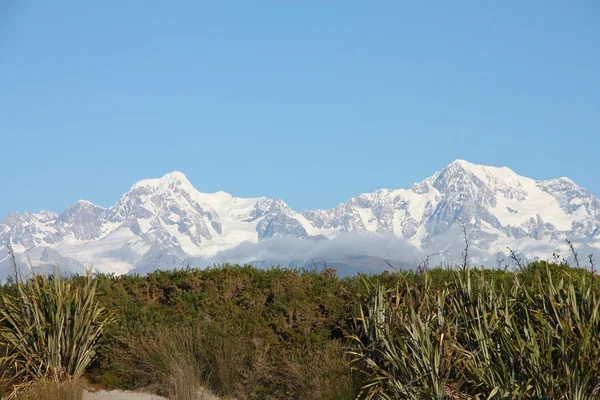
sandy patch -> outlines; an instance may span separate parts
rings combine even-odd
[[[116,390],[108,391],[102,390],[94,392],[87,391],[84,393],[83,400],[167,400],[166,398],[156,395],[147,393],[139,392],[126,391]]]
[[[153,394],[144,392],[115,390],[108,391],[104,390],[100,390],[98,391],[85,391],[84,393],[83,400],[168,400],[167,398]],[[220,400],[218,397],[203,389],[198,394],[198,400]]]

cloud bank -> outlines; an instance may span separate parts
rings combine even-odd
[[[422,250],[406,241],[391,234],[385,234],[346,232],[332,239],[304,239],[285,237],[275,237],[256,243],[243,243],[231,249],[221,251],[209,261],[215,262],[246,263],[258,260],[275,260],[280,261],[303,260],[311,261],[312,260],[333,259],[350,256],[365,256],[397,261],[410,265],[416,266],[424,257]]]

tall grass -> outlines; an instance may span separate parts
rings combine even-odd
[[[123,364],[133,372],[138,378],[139,385],[175,400],[194,400],[209,396],[208,387],[222,395],[231,394],[239,383],[242,369],[239,365],[245,352],[234,346],[224,346],[216,341],[207,340],[206,332],[198,325],[177,327],[157,327],[153,332],[140,335],[133,335],[128,338],[128,343],[129,352],[123,358]]]
[[[70,379],[60,382],[50,379],[41,379],[23,387],[15,397],[18,400],[82,400],[85,386],[81,380],[75,379]]]
[[[128,352],[124,356],[122,365],[133,373],[140,386],[166,396],[170,399],[185,400],[211,399],[212,393],[224,398],[252,399],[339,400],[354,399],[355,387],[343,348],[335,341],[323,347],[315,346],[287,353],[280,348],[274,353],[257,338],[253,339],[242,333],[235,334],[218,332],[200,324],[175,327],[158,327],[150,333],[130,337],[128,341]]]
[[[354,325],[353,339],[357,346],[353,365],[369,376],[359,397],[367,399],[458,399],[463,398],[486,399],[561,399],[578,400],[600,398],[600,298],[585,274],[578,282],[565,275],[557,280],[548,268],[545,272],[538,271],[530,285],[523,285],[517,273],[511,285],[495,282],[493,276],[476,271],[453,272],[453,279],[441,287],[431,287],[428,271],[413,285],[403,284],[390,288],[364,278],[369,291]]]
[[[297,353],[292,357],[285,357],[274,366],[274,376],[270,383],[282,388],[278,398],[309,400],[336,400],[353,399],[357,391],[357,378],[348,367],[349,360],[345,353],[344,347],[338,341],[333,341],[324,346],[308,346]]]
[[[90,269],[82,279],[66,279],[61,276],[60,270],[56,268],[52,277],[40,272],[24,279],[15,269],[15,284],[13,293],[4,292],[0,297],[0,348],[4,350],[0,358],[0,371],[3,371],[4,378],[12,384],[48,378],[57,382],[73,377],[79,377],[94,358],[96,354],[96,344],[107,325],[113,321],[114,317],[98,304],[95,298],[96,284]]]

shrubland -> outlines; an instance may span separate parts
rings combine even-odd
[[[28,315],[28,299],[42,299],[35,289],[45,281],[40,276],[20,283],[10,282],[1,288],[3,312],[0,342],[6,362],[0,365],[5,377],[11,375],[12,362],[59,342],[46,340],[56,331],[80,332],[89,324],[76,309],[87,305],[97,313],[84,314],[93,320],[91,331],[100,333],[84,343],[90,343],[89,361],[79,369],[48,362],[56,352],[46,350],[35,354],[39,363],[61,367],[40,368],[17,363],[24,372],[5,383],[7,388],[30,380],[64,382],[83,377],[91,385],[107,388],[133,389],[144,388],[174,399],[198,399],[211,393],[221,398],[252,399],[583,399],[599,398],[600,372],[600,280],[586,268],[570,267],[564,262],[539,261],[513,270],[441,267],[339,278],[333,269],[313,270],[275,268],[259,269],[245,265],[225,265],[202,269],[159,270],[144,276],[118,276],[103,274],[84,277],[77,276],[61,279],[61,290],[51,289],[49,297],[64,298],[63,303],[43,299],[43,308],[53,310],[64,309],[64,318],[52,319],[30,331],[29,343],[49,343],[36,347],[18,347],[8,332],[17,325],[32,326],[32,321],[17,322],[11,315]],[[76,342],[79,334],[68,334],[61,343]],[[78,354],[76,346],[60,346],[61,351]],[[94,295],[89,302],[80,299],[93,287]]]

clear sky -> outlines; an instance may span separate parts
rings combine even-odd
[[[110,207],[136,181],[182,170],[200,192],[227,191],[235,195],[281,197],[295,209],[328,208],[360,193],[383,188],[406,188],[458,158],[481,164],[508,166],[518,173],[538,179],[566,176],[600,196],[600,2],[594,0],[456,1],[247,0],[243,1],[58,1],[0,0],[0,153],[3,167],[0,219],[9,212],[46,209],[59,212],[80,198]]]

